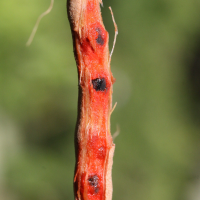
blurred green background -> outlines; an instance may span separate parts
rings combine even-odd
[[[200,194],[200,122],[200,0],[145,0],[135,1],[105,0],[102,10],[105,25],[110,34],[110,50],[114,35],[114,27],[108,6],[112,7],[119,30],[117,41],[111,64],[113,74],[116,79],[114,86],[113,103],[118,103],[111,120],[113,134],[116,130],[116,125],[120,126],[120,134],[115,140],[116,147],[113,170],[113,183],[114,189],[113,200],[200,200]],[[25,46],[29,36],[39,15],[48,8],[51,0],[0,0],[0,7],[0,200],[66,200],[73,199],[73,178],[75,157],[74,150],[74,133],[77,111],[77,101],[78,85],[76,65],[74,60],[71,33],[66,12],[66,0],[55,0],[53,11],[42,19],[35,37],[30,47]]]

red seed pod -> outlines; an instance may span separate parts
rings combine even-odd
[[[114,80],[110,68],[110,57],[108,45],[108,32],[106,31],[102,21],[100,6],[101,0],[68,0],[67,6],[68,12],[68,17],[70,22],[73,39],[75,59],[77,64],[79,81],[79,92],[78,115],[75,139],[76,157],[76,162],[74,182],[74,192],[76,200],[112,200],[112,183],[111,172],[115,145],[113,143],[112,137],[110,133],[110,116],[112,108],[112,87]]]

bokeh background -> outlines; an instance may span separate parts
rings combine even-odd
[[[200,200],[200,194],[200,51],[200,0],[125,0],[105,0],[102,10],[105,25],[110,34],[110,50],[114,35],[114,27],[108,6],[112,7],[118,27],[119,33],[111,64],[113,74],[116,79],[114,86],[113,103],[118,103],[111,119],[112,134],[116,131],[117,124],[120,128],[120,134],[115,140],[116,148],[113,169],[114,200]],[[30,47],[25,46],[29,36],[39,15],[48,8],[51,0],[0,0],[0,7],[0,200],[68,200],[73,199],[73,178],[75,157],[74,150],[74,130],[76,121],[78,85],[76,65],[74,60],[71,34],[66,12],[66,0],[55,0],[53,11],[42,19],[35,37]]]

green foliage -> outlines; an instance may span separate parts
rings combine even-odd
[[[188,80],[189,69],[186,57],[190,58],[195,46],[196,36],[199,32],[199,2],[192,0],[181,1],[177,0],[160,1],[156,0],[129,1],[110,0],[105,2],[102,11],[105,25],[110,34],[110,47],[112,47],[114,29],[108,7],[112,7],[119,30],[117,41],[111,64],[116,83],[114,85],[113,102],[118,104],[112,116],[112,130],[113,134],[117,123],[120,127],[120,135],[115,139],[116,147],[113,170],[114,199],[157,200],[172,200],[187,199],[187,186],[193,173],[192,169],[195,164],[200,139],[198,134],[199,128],[193,121],[193,111],[191,106],[194,102],[190,90],[191,86]],[[30,34],[38,16],[48,8],[50,1],[0,0],[0,7],[0,92],[0,114],[18,127],[17,136],[21,140],[10,146],[10,153],[5,152],[4,166],[4,186],[20,200],[60,200],[73,199],[74,147],[74,130],[76,121],[78,85],[76,65],[74,59],[71,35],[65,7],[66,1],[55,1],[54,7],[51,13],[42,19],[35,37],[30,47],[26,47],[25,44]],[[0,127],[0,138],[6,133]]]

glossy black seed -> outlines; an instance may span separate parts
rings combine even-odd
[[[97,79],[93,79],[92,81],[93,87],[96,91],[104,91],[106,88],[106,81],[103,77],[102,79],[98,78]]]
[[[95,190],[97,190],[97,193],[99,189],[97,187],[98,186],[99,179],[97,175],[93,175],[88,178],[88,181],[91,186],[95,187]],[[96,191],[95,191],[96,192]]]
[[[98,36],[96,40],[97,43],[101,45],[104,45],[104,39],[103,39],[101,34],[98,34]]]

